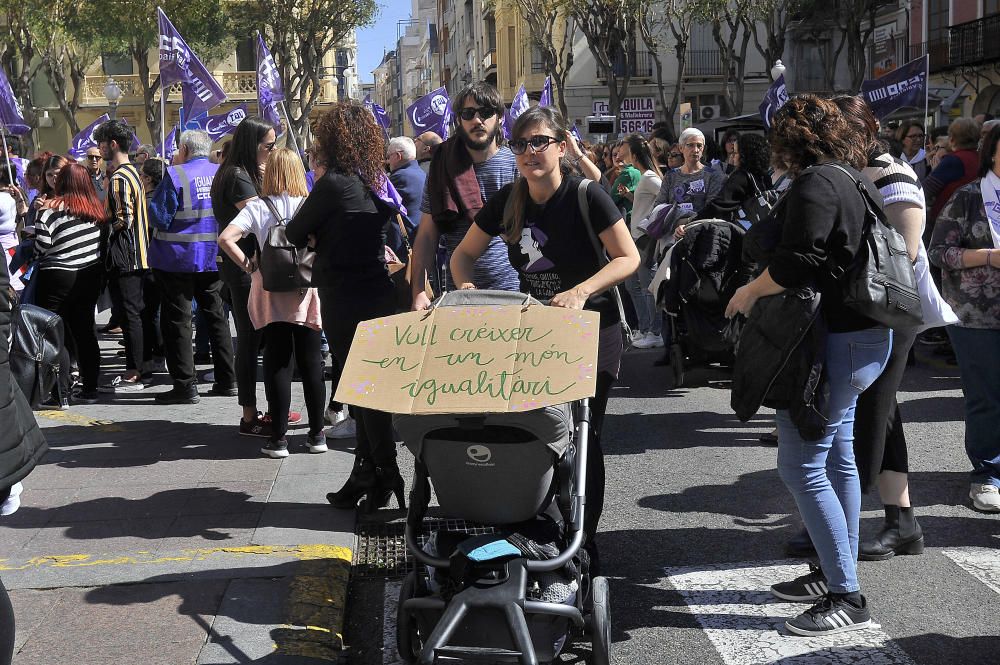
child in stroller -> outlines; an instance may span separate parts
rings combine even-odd
[[[420,566],[404,580],[399,600],[397,623],[398,648],[403,662],[429,665],[443,659],[488,659],[533,664],[555,660],[571,635],[590,632],[595,664],[609,663],[610,619],[607,580],[590,576],[583,546],[587,459],[591,417],[587,399],[525,412],[475,414],[396,415],[393,423],[415,458],[415,473],[406,526],[406,544]],[[431,482],[443,516],[493,526],[494,535],[470,537],[463,533],[436,531],[424,549],[417,542],[431,498]],[[538,303],[520,294],[483,291],[462,291],[446,295],[439,307],[453,295],[467,304]]]

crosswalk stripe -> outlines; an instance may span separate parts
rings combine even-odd
[[[958,566],[1000,595],[1000,550],[974,547],[969,547],[960,549],[943,549],[943,554],[953,561]]]
[[[684,599],[686,610],[694,616],[726,665],[773,662],[780,660],[807,657],[808,661],[833,665],[863,662],[867,665],[914,665],[909,656],[873,623],[870,629],[813,637],[791,636],[784,626],[784,621],[807,609],[802,603],[786,603],[774,601],[768,590],[771,584],[792,579],[802,574],[803,564],[786,560],[722,564],[692,567],[668,567],[664,569],[666,580]]]

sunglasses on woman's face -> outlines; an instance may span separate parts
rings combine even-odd
[[[473,120],[477,115],[481,120],[485,121],[497,115],[497,111],[495,109],[483,107],[468,107],[463,109],[458,113],[462,120],[469,121]]]
[[[543,135],[535,135],[527,139],[517,139],[511,140],[508,144],[510,149],[513,154],[518,155],[525,153],[530,145],[533,153],[544,152],[551,143],[559,143],[559,139]]]
[[[266,143],[262,143],[261,146],[264,149],[269,152],[274,150],[276,146],[276,141],[271,141],[273,142]]]

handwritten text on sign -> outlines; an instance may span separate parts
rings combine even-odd
[[[594,395],[600,318],[596,313],[535,305],[525,308],[518,306],[478,306],[442,307],[429,312],[413,312],[362,322],[357,329],[335,399],[341,402],[396,413],[472,413],[525,411]]]

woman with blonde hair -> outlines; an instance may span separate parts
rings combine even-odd
[[[247,310],[254,328],[261,331],[265,344],[263,355],[264,380],[272,421],[269,441],[260,451],[274,459],[288,456],[287,428],[290,403],[293,354],[301,375],[309,422],[307,445],[309,452],[319,453],[327,451],[323,429],[325,397],[322,356],[320,351],[322,325],[319,296],[315,287],[286,291],[266,291],[255,258],[245,254],[237,242],[250,234],[256,235],[263,247],[273,226],[287,223],[295,214],[308,194],[302,162],[292,150],[281,148],[271,152],[267,159],[259,198],[250,200],[219,236],[219,247],[252,278]]]

